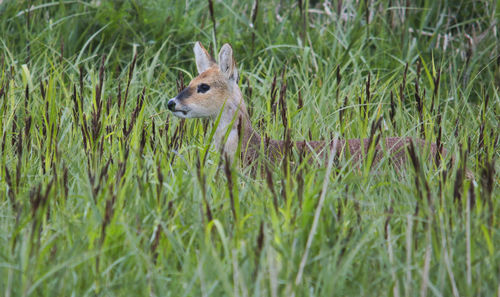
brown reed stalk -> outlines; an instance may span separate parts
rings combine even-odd
[[[365,103],[363,106],[363,117],[366,118],[367,118],[368,114],[367,109],[368,111],[368,106],[371,101],[371,94],[370,90],[371,80],[371,75],[369,72],[365,87],[366,96],[365,99]]]
[[[342,77],[340,71],[340,65],[337,65],[336,70],[336,101],[338,102],[340,99],[340,95],[339,97],[340,91],[340,85]]]
[[[285,131],[288,127],[287,108],[286,97],[287,85],[285,77],[286,67],[287,66],[284,66],[281,78],[281,84],[279,100],[280,108],[281,113],[282,123],[285,129]]]
[[[462,145],[460,145],[460,164],[455,178],[454,187],[454,192],[453,196],[454,198],[454,202],[458,202],[460,206],[462,202],[462,193],[465,175],[466,161],[466,153],[464,149],[463,150]]]
[[[390,109],[389,114],[391,122],[392,125],[395,130],[396,128],[396,123],[395,118],[396,112],[396,108],[394,100],[394,95],[392,90],[391,89],[390,96]]]
[[[226,153],[224,156],[225,162],[224,170],[228,183],[227,182],[228,188],[228,193],[229,191],[231,209],[233,216],[235,222],[239,221],[238,220],[234,202],[233,183],[233,179],[232,175],[230,162],[228,157]]]
[[[153,237],[153,241],[151,247],[151,251],[153,255],[153,263],[156,264],[158,256],[158,252],[157,250],[161,236],[161,223],[158,223],[155,229],[157,229],[156,230]]]
[[[107,227],[111,221],[114,215],[115,204],[116,198],[116,194],[112,189],[112,187],[110,187],[111,197],[108,199],[106,201],[104,216],[103,223],[102,221],[101,228],[101,237],[99,243],[100,247],[103,244],[106,236],[106,233]]]
[[[441,163],[441,159],[443,155],[443,151],[442,134],[442,126],[441,124],[442,120],[442,116],[440,108],[438,108],[437,120],[438,134],[436,142],[437,150],[437,152],[435,156],[435,161],[436,167],[440,168],[439,167]]]
[[[406,81],[408,69],[408,63],[406,63],[405,68],[403,75],[403,81],[401,85],[400,86],[400,98],[401,102],[404,102],[405,100],[404,91],[406,87]]]
[[[391,205],[387,211],[386,213],[387,213],[386,219],[384,223],[384,237],[387,241],[388,237],[388,229],[390,221],[394,212],[392,205]]]
[[[303,44],[305,44],[306,40],[307,28],[307,24],[306,13],[307,13],[305,5],[306,4],[302,1],[304,0],[298,0],[298,5],[300,14],[301,24],[301,28],[300,37],[301,39]]]
[[[301,90],[299,90],[298,93],[298,97],[297,110],[301,110],[302,109],[304,105],[302,97]]]
[[[83,70],[82,66],[80,66],[79,71],[79,79],[80,93],[80,97],[79,95],[80,101],[83,97],[83,90],[84,92],[83,87]]]
[[[256,23],[258,12],[259,2],[258,0],[254,0],[254,2],[252,6],[251,15],[251,19],[252,37],[252,51],[254,50],[255,46],[255,33],[257,29],[257,23]]]
[[[215,18],[214,9],[213,0],[208,0],[209,11],[211,20],[212,21],[213,31],[214,44],[213,45],[213,51],[216,52],[217,42],[216,26],[216,22]]]
[[[264,225],[262,221],[260,223],[258,237],[257,235],[256,242],[255,257],[255,261],[254,263],[255,269],[253,273],[253,277],[255,280],[258,270],[259,270],[260,258],[263,247],[264,241]]]
[[[266,180],[267,185],[270,190],[272,194],[273,200],[273,205],[276,213],[278,213],[278,204],[277,197],[276,193],[274,189],[274,184],[271,171],[270,170],[268,165],[266,164],[265,163]]]
[[[123,101],[123,108],[126,108],[127,99],[128,97],[130,84],[133,77],[133,74],[137,59],[137,52],[136,52],[133,59],[132,63],[129,69],[129,71],[127,83],[125,94]]]
[[[272,84],[271,83],[270,100],[271,112],[274,118],[276,115],[276,97],[277,93],[276,82],[276,74],[274,74]]]
[[[297,182],[297,193],[298,197],[299,207],[302,208],[302,204],[304,193],[304,182],[303,169],[298,169],[298,172],[296,172]],[[304,160],[305,151],[300,149],[299,154],[299,163],[297,167],[295,168],[299,168],[302,164]]]

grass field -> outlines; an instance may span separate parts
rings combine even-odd
[[[3,1],[0,5],[0,296],[500,296],[500,191],[499,187],[500,67],[500,1],[306,1],[159,1]],[[326,175],[327,168],[301,164],[296,153],[289,162],[252,173],[250,169],[227,165],[208,140],[215,125],[203,120],[180,121],[165,110],[165,103],[197,74],[192,48],[197,39],[214,53],[226,42],[232,43],[240,72],[240,85],[257,132],[280,139],[288,128],[294,140],[370,137],[370,135],[419,137],[442,145],[449,152],[439,168],[424,160],[426,151],[420,151],[405,173],[397,175],[385,161],[370,173],[369,163],[357,168],[345,160]],[[465,167],[473,172],[476,182],[464,178]],[[371,129],[380,118],[379,129]]]

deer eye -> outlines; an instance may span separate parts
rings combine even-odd
[[[199,93],[203,93],[207,92],[210,88],[210,86],[206,84],[202,83],[203,84],[199,84],[197,88],[197,92]]]

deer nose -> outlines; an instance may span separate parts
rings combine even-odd
[[[170,99],[168,102],[167,106],[170,111],[174,111],[175,110],[175,106],[176,104],[174,100],[175,99]]]

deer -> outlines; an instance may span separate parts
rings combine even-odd
[[[177,118],[207,118],[218,121],[214,136],[215,148],[221,152],[232,164],[239,147],[241,161],[246,167],[261,157],[274,163],[282,159],[290,145],[290,141],[264,138],[253,128],[243,96],[238,84],[239,80],[239,74],[233,55],[233,50],[230,44],[226,43],[221,47],[218,57],[218,64],[199,41],[194,44],[194,52],[198,76],[192,79],[187,87],[182,90],[173,98],[168,100],[167,107]],[[358,166],[367,157],[371,144],[373,153],[371,164],[376,164],[386,157],[393,163],[398,171],[402,169],[408,161],[408,150],[414,147],[427,148],[430,158],[437,160],[447,153],[445,149],[422,139],[407,137],[385,137],[374,144],[372,138],[361,139],[357,138],[348,140],[337,138],[326,141],[294,141],[291,145],[301,153],[311,153],[319,159],[330,152],[334,152],[337,158],[344,156],[350,156],[351,161]]]

